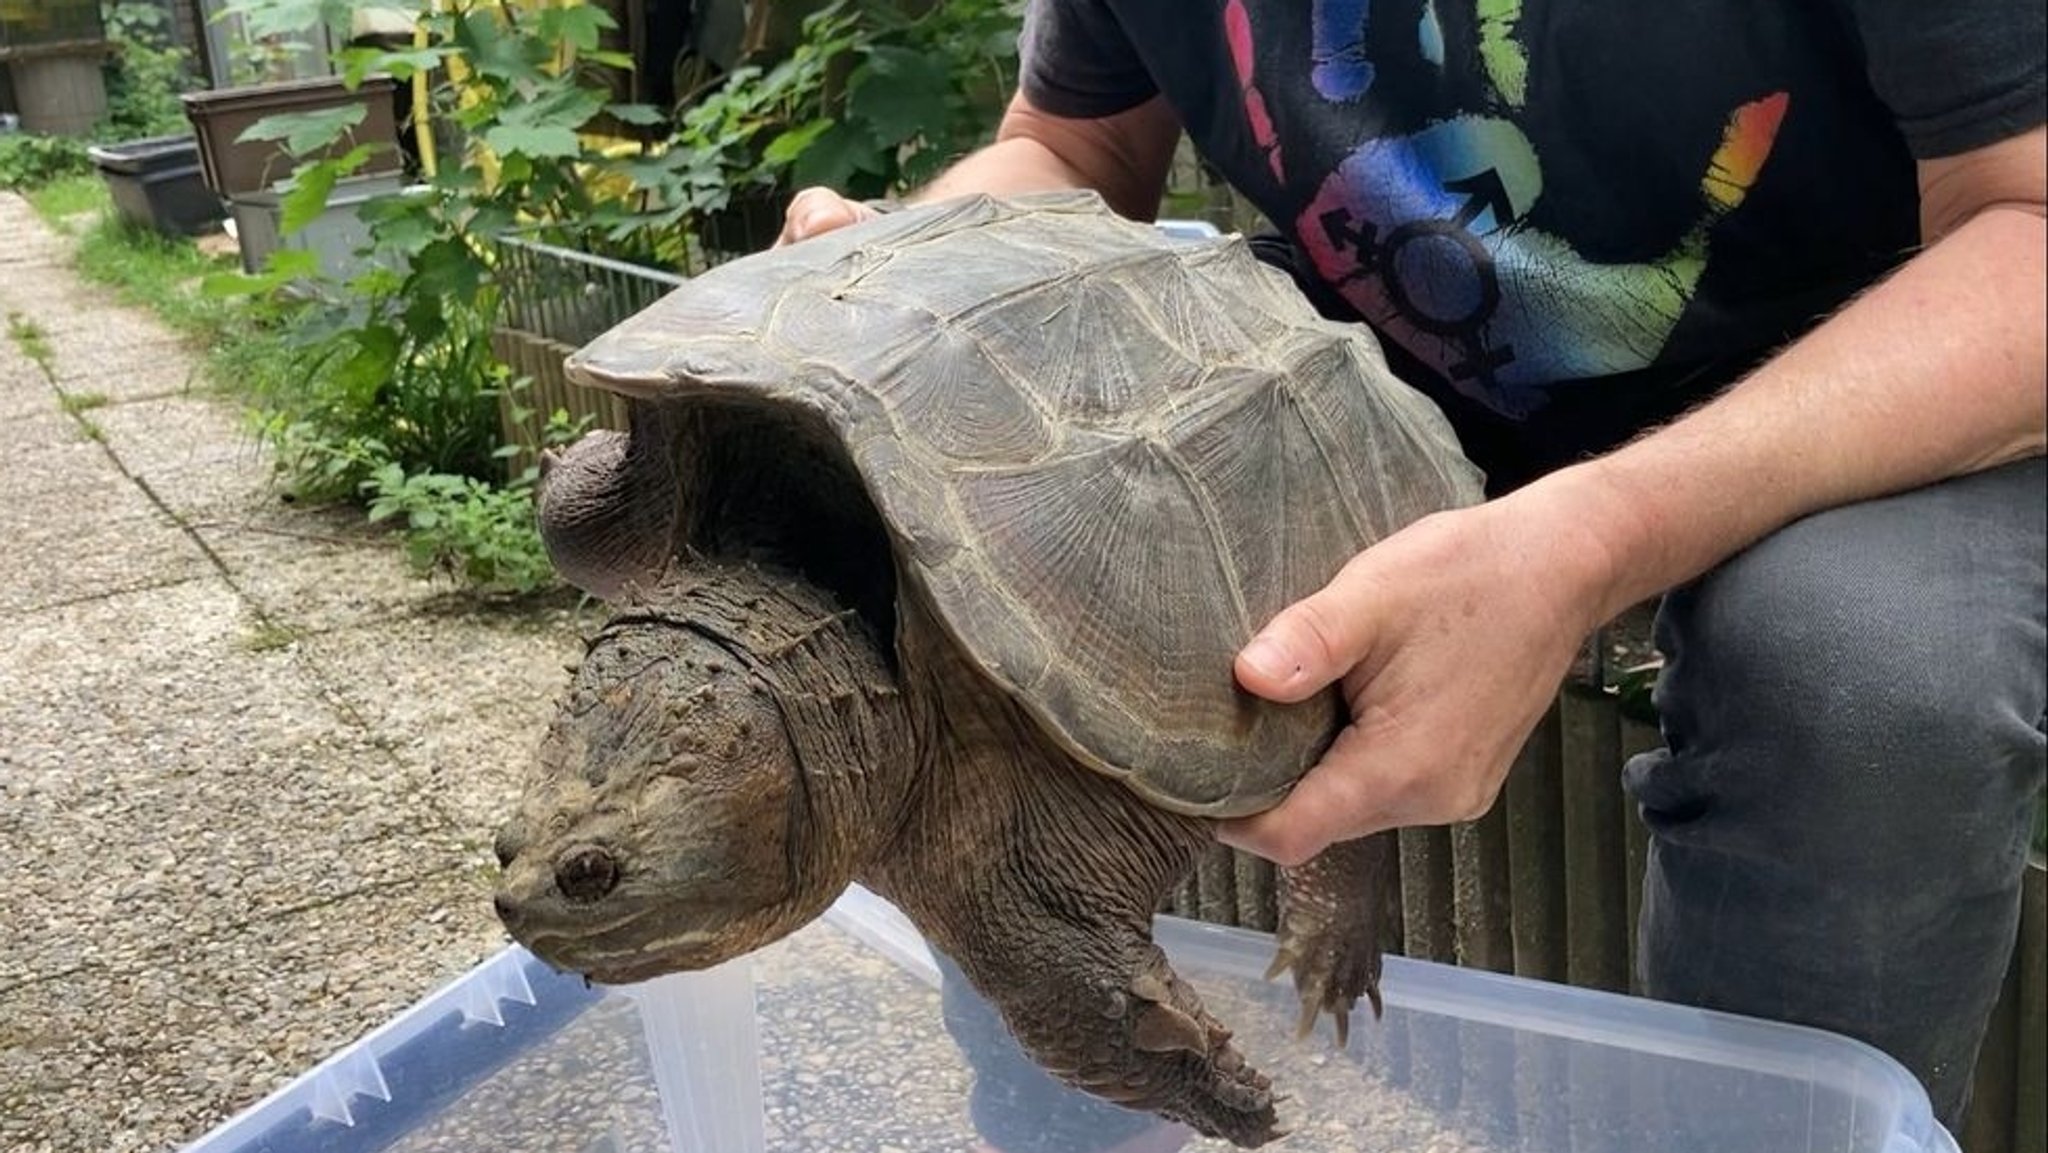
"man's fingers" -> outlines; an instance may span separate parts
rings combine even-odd
[[[1365,657],[1371,642],[1372,616],[1364,582],[1356,572],[1359,562],[1356,558],[1324,588],[1281,611],[1236,655],[1235,676],[1244,689],[1267,699],[1286,702],[1304,700],[1340,679]]]
[[[823,234],[860,221],[874,215],[874,211],[825,187],[808,187],[796,193],[785,212],[785,220],[774,246],[779,247]]]
[[[1379,832],[1396,824],[1387,815],[1386,800],[1374,787],[1363,733],[1353,726],[1343,730],[1321,761],[1290,793],[1278,807],[1247,818],[1220,822],[1216,830],[1219,841],[1289,867],[1305,862],[1331,844]]]

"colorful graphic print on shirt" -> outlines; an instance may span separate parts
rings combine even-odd
[[[1634,263],[1595,263],[1565,240],[1528,225],[1527,217],[1545,189],[1540,158],[1514,116],[1525,102],[1529,62],[1515,33],[1522,0],[1444,0],[1476,4],[1477,61],[1446,61],[1433,0],[1414,31],[1421,56],[1434,68],[1477,67],[1491,98],[1485,108],[1439,118],[1412,132],[1366,139],[1325,174],[1292,225],[1318,273],[1383,334],[1435,369],[1459,391],[1512,418],[1541,407],[1548,383],[1635,371],[1653,363],[1691,299],[1707,262],[1711,226],[1739,206],[1769,157],[1790,98],[1775,91],[1729,110],[1720,143],[1700,178],[1700,210],[1695,223],[1658,258]],[[1333,107],[1370,101],[1381,78],[1366,51],[1371,0],[1313,0],[1310,79],[1316,93]],[[1256,32],[1241,0],[1227,0],[1222,16],[1249,129],[1277,180],[1291,176],[1256,75]]]

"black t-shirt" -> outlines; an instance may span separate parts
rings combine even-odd
[[[1674,414],[1762,359],[1904,258],[1919,241],[1914,158],[1957,153],[2036,125],[2044,116],[2044,21],[2040,0],[1675,0],[1632,4],[1611,0],[1031,0],[1022,41],[1022,87],[1033,103],[1059,116],[1106,116],[1163,92],[1200,152],[1280,229],[1286,241],[1261,250],[1291,268],[1323,311],[1369,322],[1400,372],[1442,402],[1500,488]]]

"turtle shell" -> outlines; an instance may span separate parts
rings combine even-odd
[[[1393,377],[1366,328],[1323,321],[1285,277],[1259,263],[1239,237],[1190,240],[1114,215],[1093,192],[974,197],[906,210],[714,268],[588,344],[566,362],[571,380],[645,400],[797,406],[822,419],[840,439],[891,536],[900,580],[917,586],[954,645],[1077,758],[1177,812],[1234,816],[1273,805],[1327,747],[1343,716],[1335,692],[1293,707],[1259,701],[1234,684],[1233,654],[1276,611],[1327,582],[1354,553],[1425,513],[1478,501],[1482,482],[1434,404]]]

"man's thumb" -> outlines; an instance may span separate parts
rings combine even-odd
[[[1335,584],[1283,610],[1237,653],[1235,675],[1245,689],[1263,698],[1285,702],[1304,700],[1343,677],[1365,655],[1365,623],[1358,615],[1338,611]]]

